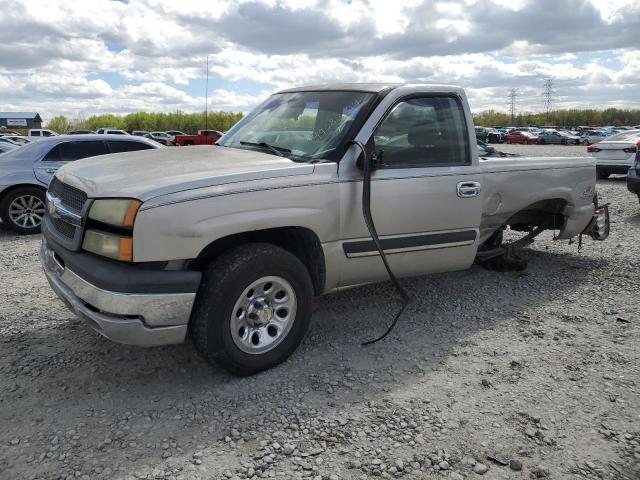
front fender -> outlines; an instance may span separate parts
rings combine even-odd
[[[302,227],[313,231],[322,243],[336,240],[339,232],[339,211],[338,184],[333,182],[310,185],[237,193],[170,204],[142,210],[138,213],[134,229],[133,256],[135,262],[150,261],[183,260],[196,258],[205,247],[215,240],[239,233],[281,227]]]

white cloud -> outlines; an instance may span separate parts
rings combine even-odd
[[[351,81],[414,82],[460,84],[468,89],[473,109],[493,108],[505,109],[507,89],[519,87],[521,110],[541,110],[542,78],[553,76],[557,91],[556,106],[613,106],[640,107],[640,55],[636,33],[640,30],[640,4],[635,0],[491,0],[372,0],[347,2],[340,0],[215,0],[131,0],[128,4],[103,0],[51,0],[46,3],[16,0],[0,17],[0,109],[36,110],[46,115],[108,112],[123,113],[135,110],[203,110],[205,92],[193,82],[203,83],[205,58],[209,54],[211,78],[210,107],[247,111],[270,91],[295,85]]]

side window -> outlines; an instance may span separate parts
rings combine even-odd
[[[39,131],[33,131],[32,133],[31,131],[31,136],[41,136],[41,132]]]
[[[44,130],[46,131],[42,131],[42,136],[47,137],[48,137],[52,136],[52,132],[48,131]]]
[[[60,151],[60,144],[58,144],[49,151],[43,158],[44,161],[59,161],[61,160]]]
[[[393,108],[374,133],[374,145],[378,156],[387,168],[402,168],[440,166],[467,165],[471,163],[468,141],[467,128],[461,104],[455,97],[425,97],[402,101]]]
[[[73,141],[71,142],[66,142],[59,144],[61,160],[66,161],[73,161],[93,156],[103,155],[108,153],[103,141]]]
[[[154,148],[151,146],[141,142],[123,141],[108,141],[107,143],[111,153],[118,153],[132,151],[144,150]]]

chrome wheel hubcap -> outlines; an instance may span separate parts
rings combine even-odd
[[[40,226],[45,212],[45,207],[43,201],[34,195],[23,195],[14,199],[9,206],[9,217],[14,224],[23,228],[34,228]]]
[[[295,319],[297,304],[295,292],[291,284],[280,276],[265,276],[253,282],[245,289],[237,300],[231,315],[230,324],[232,337],[235,344],[241,351],[251,354],[260,354],[265,353],[275,348],[285,339],[291,328]]]

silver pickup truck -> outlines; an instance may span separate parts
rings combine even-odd
[[[350,84],[288,89],[271,96],[237,124],[215,146],[163,149],[82,160],[59,169],[48,190],[41,256],[47,278],[58,295],[97,332],[117,342],[145,346],[180,343],[190,334],[196,349],[210,362],[216,361],[237,375],[251,374],[282,362],[295,350],[309,326],[312,297],[396,276],[403,277],[470,268],[477,258],[486,261],[508,260],[513,250],[501,244],[504,228],[524,232],[527,241],[544,229],[555,229],[557,239],[569,239],[585,233],[604,239],[608,230],[608,213],[594,205],[596,174],[591,158],[478,158],[471,114],[462,88],[443,86],[374,84]]]

